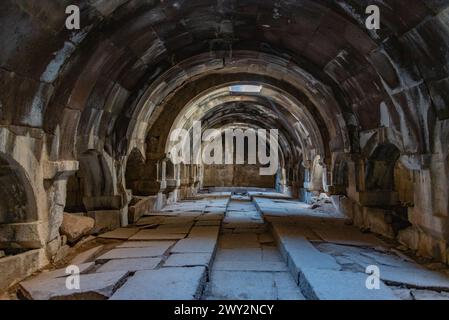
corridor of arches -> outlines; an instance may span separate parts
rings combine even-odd
[[[337,299],[449,299],[449,1],[445,0],[297,0],[44,0],[2,0],[0,4],[0,275],[0,297],[7,299],[268,299],[272,300]],[[369,30],[365,23],[367,5],[378,5],[381,15],[379,30]],[[80,9],[80,30],[66,29],[66,7],[72,4]],[[80,288],[66,288],[68,266],[80,272]]]

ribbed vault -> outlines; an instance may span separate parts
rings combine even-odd
[[[57,251],[58,232],[67,203],[76,208],[84,208],[90,216],[101,210],[118,211],[121,225],[126,225],[129,205],[134,196],[155,197],[157,204],[192,196],[201,186],[201,166],[174,165],[167,156],[170,132],[177,128],[189,129],[194,120],[202,121],[205,128],[279,128],[282,159],[278,177],[284,191],[306,202],[323,191],[332,197],[335,205],[361,227],[395,238],[417,251],[447,262],[449,229],[447,193],[449,189],[449,2],[445,0],[398,1],[394,0],[163,0],[73,0],[1,0],[0,8],[0,153],[9,155],[14,166],[0,165],[21,189],[22,181],[16,177],[27,177],[26,187],[28,199],[36,199],[30,225],[9,223],[0,229],[0,244],[8,248],[8,242],[26,248],[44,248],[51,258]],[[81,9],[81,30],[70,31],[65,28],[65,7],[76,3]],[[381,10],[381,29],[372,31],[365,28],[366,6],[376,4]],[[230,86],[245,85],[262,86],[259,93],[230,92]],[[22,209],[18,210],[17,221],[29,221]],[[402,223],[388,223],[390,215]],[[395,156],[383,157],[386,152]]]

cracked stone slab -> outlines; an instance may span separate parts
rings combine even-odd
[[[195,219],[198,221],[219,221],[223,219],[223,214],[205,214],[200,216],[199,216]]]
[[[150,270],[154,269],[159,265],[162,260],[162,256],[157,258],[143,258],[121,259],[117,259],[111,260],[102,265],[96,272],[99,273],[103,272],[126,271],[132,272],[144,270]]]
[[[128,276],[128,272],[107,272],[105,273],[89,274],[80,276],[80,289],[67,289],[66,284],[66,278],[46,279],[39,281],[25,281],[20,284],[20,292],[27,298],[33,300],[103,300],[109,298],[124,282]]]
[[[219,247],[224,249],[243,248],[241,247],[248,248],[260,248],[260,243],[257,234],[253,233],[247,234],[225,234],[220,237],[219,243]]]
[[[275,231],[279,237],[300,236],[306,238],[311,241],[314,240],[323,240],[315,233],[314,233],[312,229],[306,227],[300,226],[285,225],[285,222],[281,223],[277,222],[273,222],[272,225],[275,230]]]
[[[264,233],[259,235],[259,242],[262,244],[271,243],[275,242],[275,240],[271,234],[267,233]]]
[[[191,228],[192,224],[187,224],[182,226],[178,225],[167,224],[165,225],[161,225],[156,229],[151,230],[154,231],[155,233],[159,233],[178,234],[188,234]]]
[[[212,253],[215,251],[216,243],[216,239],[204,238],[187,238],[179,241],[176,244],[171,250],[172,253]]]
[[[218,237],[220,229],[218,226],[205,226],[199,227],[193,227],[189,234],[189,238],[199,237],[212,238],[216,240]]]
[[[200,220],[195,223],[195,226],[220,226],[221,222],[220,220]]]
[[[99,236],[99,238],[114,239],[121,239],[125,240],[128,239],[141,230],[138,228],[119,228],[112,231],[103,234]]]
[[[278,272],[280,273],[266,272],[236,271],[214,271],[211,276],[211,281],[208,288],[210,299],[237,300],[277,300],[282,299],[303,300],[304,298],[299,289],[291,277],[287,272]]]
[[[171,246],[176,242],[174,241],[127,241],[115,247],[118,248],[136,248],[155,247],[162,247],[167,248]]]
[[[145,216],[137,221],[136,225],[138,226],[151,225],[155,225],[163,223],[165,219],[165,217],[161,216]]]
[[[176,253],[170,255],[166,262],[164,263],[164,267],[183,267],[200,266],[204,266],[209,267],[212,257],[212,253]]]
[[[313,228],[313,231],[320,236],[323,240],[327,242],[347,245],[362,246],[382,246],[386,247],[385,243],[371,234],[365,234],[354,228],[349,227],[345,228],[335,228],[329,227],[327,228]]]
[[[166,211],[162,211],[160,212],[153,212],[145,214],[144,213],[144,217],[156,217],[161,216],[159,217],[177,216],[183,212],[176,212]]]
[[[180,216],[176,217],[170,217],[166,218],[163,224],[165,225],[169,224],[180,225],[186,225],[190,224],[190,225],[194,223],[195,219],[194,217],[189,217]]]
[[[277,292],[277,300],[306,300],[299,288],[288,272],[278,272],[273,274],[274,279]]]
[[[449,291],[449,277],[443,274],[436,271],[427,270],[416,264],[416,268],[410,268],[406,269],[402,268],[398,268],[382,265],[384,266],[379,266],[380,274],[380,278],[387,283],[398,284],[404,284],[410,287],[416,288],[429,289],[437,289]]]
[[[414,289],[410,291],[412,296],[416,300],[449,300],[449,293],[447,292],[441,292],[426,290],[418,290]]]
[[[66,268],[62,268],[60,269],[43,272],[38,275],[34,278],[29,281],[48,279],[66,277],[72,274],[68,273],[67,272]],[[85,263],[77,265],[79,269],[80,274],[83,274],[88,272],[94,268],[95,264],[94,262],[88,262],[90,263]]]
[[[399,299],[390,288],[381,281],[379,290],[375,289],[371,290],[366,287],[367,274],[343,271],[329,270],[310,268],[305,268],[301,270],[299,283],[303,293],[308,299],[317,300],[397,300]]]
[[[162,247],[156,247],[134,248],[125,248],[113,249],[109,251],[96,259],[99,261],[118,259],[143,258],[162,256],[167,251],[168,247],[160,246]]]
[[[341,266],[336,262],[335,258],[330,255],[321,252],[307,240],[303,237],[299,236],[286,236],[280,238],[281,247],[285,258],[287,258],[288,263],[287,263],[292,272],[297,274],[302,268],[314,268],[319,269],[340,270]]]
[[[222,249],[218,250],[215,260],[216,262],[239,261],[246,261],[257,262],[262,263],[262,248],[251,248],[241,247],[243,248],[226,249]]]
[[[171,267],[154,270],[139,271],[132,277],[119,289],[115,293],[109,300],[189,300],[198,299],[201,294],[206,275],[206,267],[193,267],[185,268]]]
[[[101,245],[99,246],[98,246],[83,252],[79,254],[73,259],[71,260],[70,264],[73,265],[79,265],[90,261],[102,251],[104,247],[105,246]]]
[[[262,248],[262,261],[265,262],[283,262],[282,257],[276,247],[264,246]]]
[[[270,272],[259,272],[237,271],[214,271],[211,276],[210,282],[208,288],[210,296],[215,299],[226,300],[275,300],[277,296],[275,286]]]
[[[156,233],[153,229],[151,230],[142,230],[140,231],[129,239],[129,240],[133,241],[148,240],[177,240],[185,238],[188,235],[185,233],[170,233],[158,231]]]
[[[262,271],[271,272],[285,272],[289,271],[285,263],[283,262],[266,262],[260,263],[262,262],[246,261],[214,261],[213,270],[222,271],[247,271],[264,272]]]

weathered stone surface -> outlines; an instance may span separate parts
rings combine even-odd
[[[300,286],[305,297],[309,299],[328,300],[396,300],[399,298],[381,281],[379,290],[369,290],[366,286],[367,275],[362,273],[339,271],[327,269],[303,268],[300,273]]]
[[[111,298],[111,300],[190,300],[199,298],[204,281],[206,269],[203,267],[193,267],[191,268],[164,268],[157,270],[143,271],[139,271],[122,286]]]
[[[242,247],[244,248],[222,249],[220,249],[216,256],[216,262],[229,261],[243,261],[262,262],[262,248],[248,248]]]
[[[322,253],[318,250],[307,240],[301,237],[280,238],[280,244],[283,248],[283,250],[287,259],[287,264],[294,276],[297,275],[302,268],[314,268],[318,269],[341,270],[340,266],[332,256]]]
[[[97,261],[101,261],[115,259],[143,258],[150,257],[155,257],[164,255],[168,248],[169,247],[159,246],[157,247],[131,248],[123,248],[115,249],[111,250],[97,258]]]
[[[410,290],[411,294],[415,300],[449,300],[449,293],[445,292],[438,292],[427,290],[418,290],[412,289],[414,290]]]
[[[216,245],[216,240],[208,238],[187,238],[179,241],[176,244],[171,250],[171,253],[213,253],[215,249]]]
[[[211,299],[236,300],[274,300],[281,299],[287,295],[293,300],[304,300],[299,289],[291,278],[287,273],[254,272],[240,271],[217,271],[213,273],[208,289],[210,293]]]
[[[101,232],[113,230],[119,228],[121,225],[121,212],[118,210],[105,210],[101,211],[92,211],[88,212],[88,215],[95,220],[95,229],[94,227],[95,232]]]
[[[414,268],[398,268],[387,266],[380,266],[380,277],[383,281],[387,283],[398,284],[404,284],[410,287],[426,289],[433,289],[439,290],[443,289],[449,291],[449,277],[445,275],[435,271],[427,270],[418,266]]]
[[[158,247],[167,248],[171,246],[176,242],[174,241],[127,241],[117,246],[116,248],[139,248],[154,247]]]
[[[119,271],[127,271],[132,272],[144,270],[150,270],[154,269],[159,265],[163,258],[159,257],[157,258],[140,258],[122,259],[118,259],[110,260],[104,264],[95,271],[98,273]]]
[[[45,279],[51,279],[67,277],[67,276],[71,275],[71,272],[67,273],[67,269],[65,268],[61,268],[63,269],[59,269],[50,271],[45,271],[41,273],[29,281],[39,281],[39,282]],[[88,271],[92,270],[96,263],[92,262],[88,262],[90,263],[85,263],[77,265],[76,265],[79,269],[80,274],[84,274],[90,272]]]
[[[74,215],[68,213],[64,213],[63,221],[60,230],[61,234],[67,236],[68,241],[72,243],[75,242],[84,236],[89,234],[95,226],[95,220],[89,217],[86,217]]]
[[[163,230],[159,230],[157,231],[153,229],[149,230],[142,230],[140,231],[129,239],[129,240],[134,241],[157,240],[176,240],[185,238],[187,235],[187,233],[170,233]]]
[[[141,220],[140,218],[144,215],[153,211],[157,209],[157,197],[155,196],[148,196],[150,197],[145,197],[141,199],[134,204],[129,206],[128,217],[130,223],[134,223]]]
[[[195,223],[195,226],[220,226],[221,222],[220,220],[200,220]]]
[[[22,223],[0,224],[0,248],[5,249],[10,248],[12,245],[19,248],[30,249],[38,249],[43,247],[43,242],[40,236],[41,223],[37,222],[30,222],[28,223]]]
[[[119,239],[126,240],[128,239],[137,233],[140,229],[138,228],[118,228],[118,229],[102,234],[99,236],[100,238],[115,239]]]
[[[253,233],[250,233],[246,234],[227,234],[223,235],[220,237],[219,246],[224,249],[241,248],[239,247],[250,248],[259,248],[260,244],[258,240],[257,234]]]
[[[152,225],[157,225],[164,222],[165,218],[166,217],[160,216],[146,216],[148,217],[144,217],[138,220],[136,224],[137,226]]]
[[[191,230],[189,234],[189,238],[200,238],[200,237],[217,239],[219,232],[220,228],[217,226],[204,226],[200,227],[194,226]]]
[[[99,245],[101,246],[98,246],[83,252],[79,254],[75,257],[72,259],[70,263],[73,265],[77,265],[82,264],[88,262],[98,255],[103,249],[103,245]]]
[[[0,259],[0,291],[6,290],[10,286],[22,280],[36,271],[40,268],[44,267],[48,262],[44,249],[38,249],[25,252],[17,255],[4,257]]]
[[[330,227],[328,228],[314,228],[313,231],[317,233],[322,239],[328,242],[340,244],[353,245],[357,245],[361,246],[365,245],[372,246],[381,246],[385,244],[373,235],[371,234],[364,234],[354,228],[346,228]]]
[[[164,263],[164,267],[182,267],[203,266],[208,267],[211,261],[212,255],[211,253],[176,253],[170,255],[166,262]]]
[[[255,271],[278,272],[285,272],[289,271],[285,263],[286,262],[275,262],[267,261],[269,262],[253,261],[230,261],[222,260],[220,261],[214,261],[213,270],[222,271]]]
[[[25,297],[34,300],[90,300],[103,300],[108,298],[121,286],[128,276],[128,272],[107,272],[105,273],[101,273],[85,275],[80,275],[80,289],[69,290],[66,286],[66,278],[46,279],[40,281],[22,282],[20,285],[20,290]]]

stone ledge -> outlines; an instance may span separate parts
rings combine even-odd
[[[22,223],[4,224],[0,225],[0,248],[15,248],[34,249],[38,249],[43,247],[44,245],[40,236],[41,221],[36,221],[34,222]]]
[[[17,283],[43,267],[49,263],[44,249],[38,249],[23,253],[12,256],[8,256],[0,259],[0,292]]]

